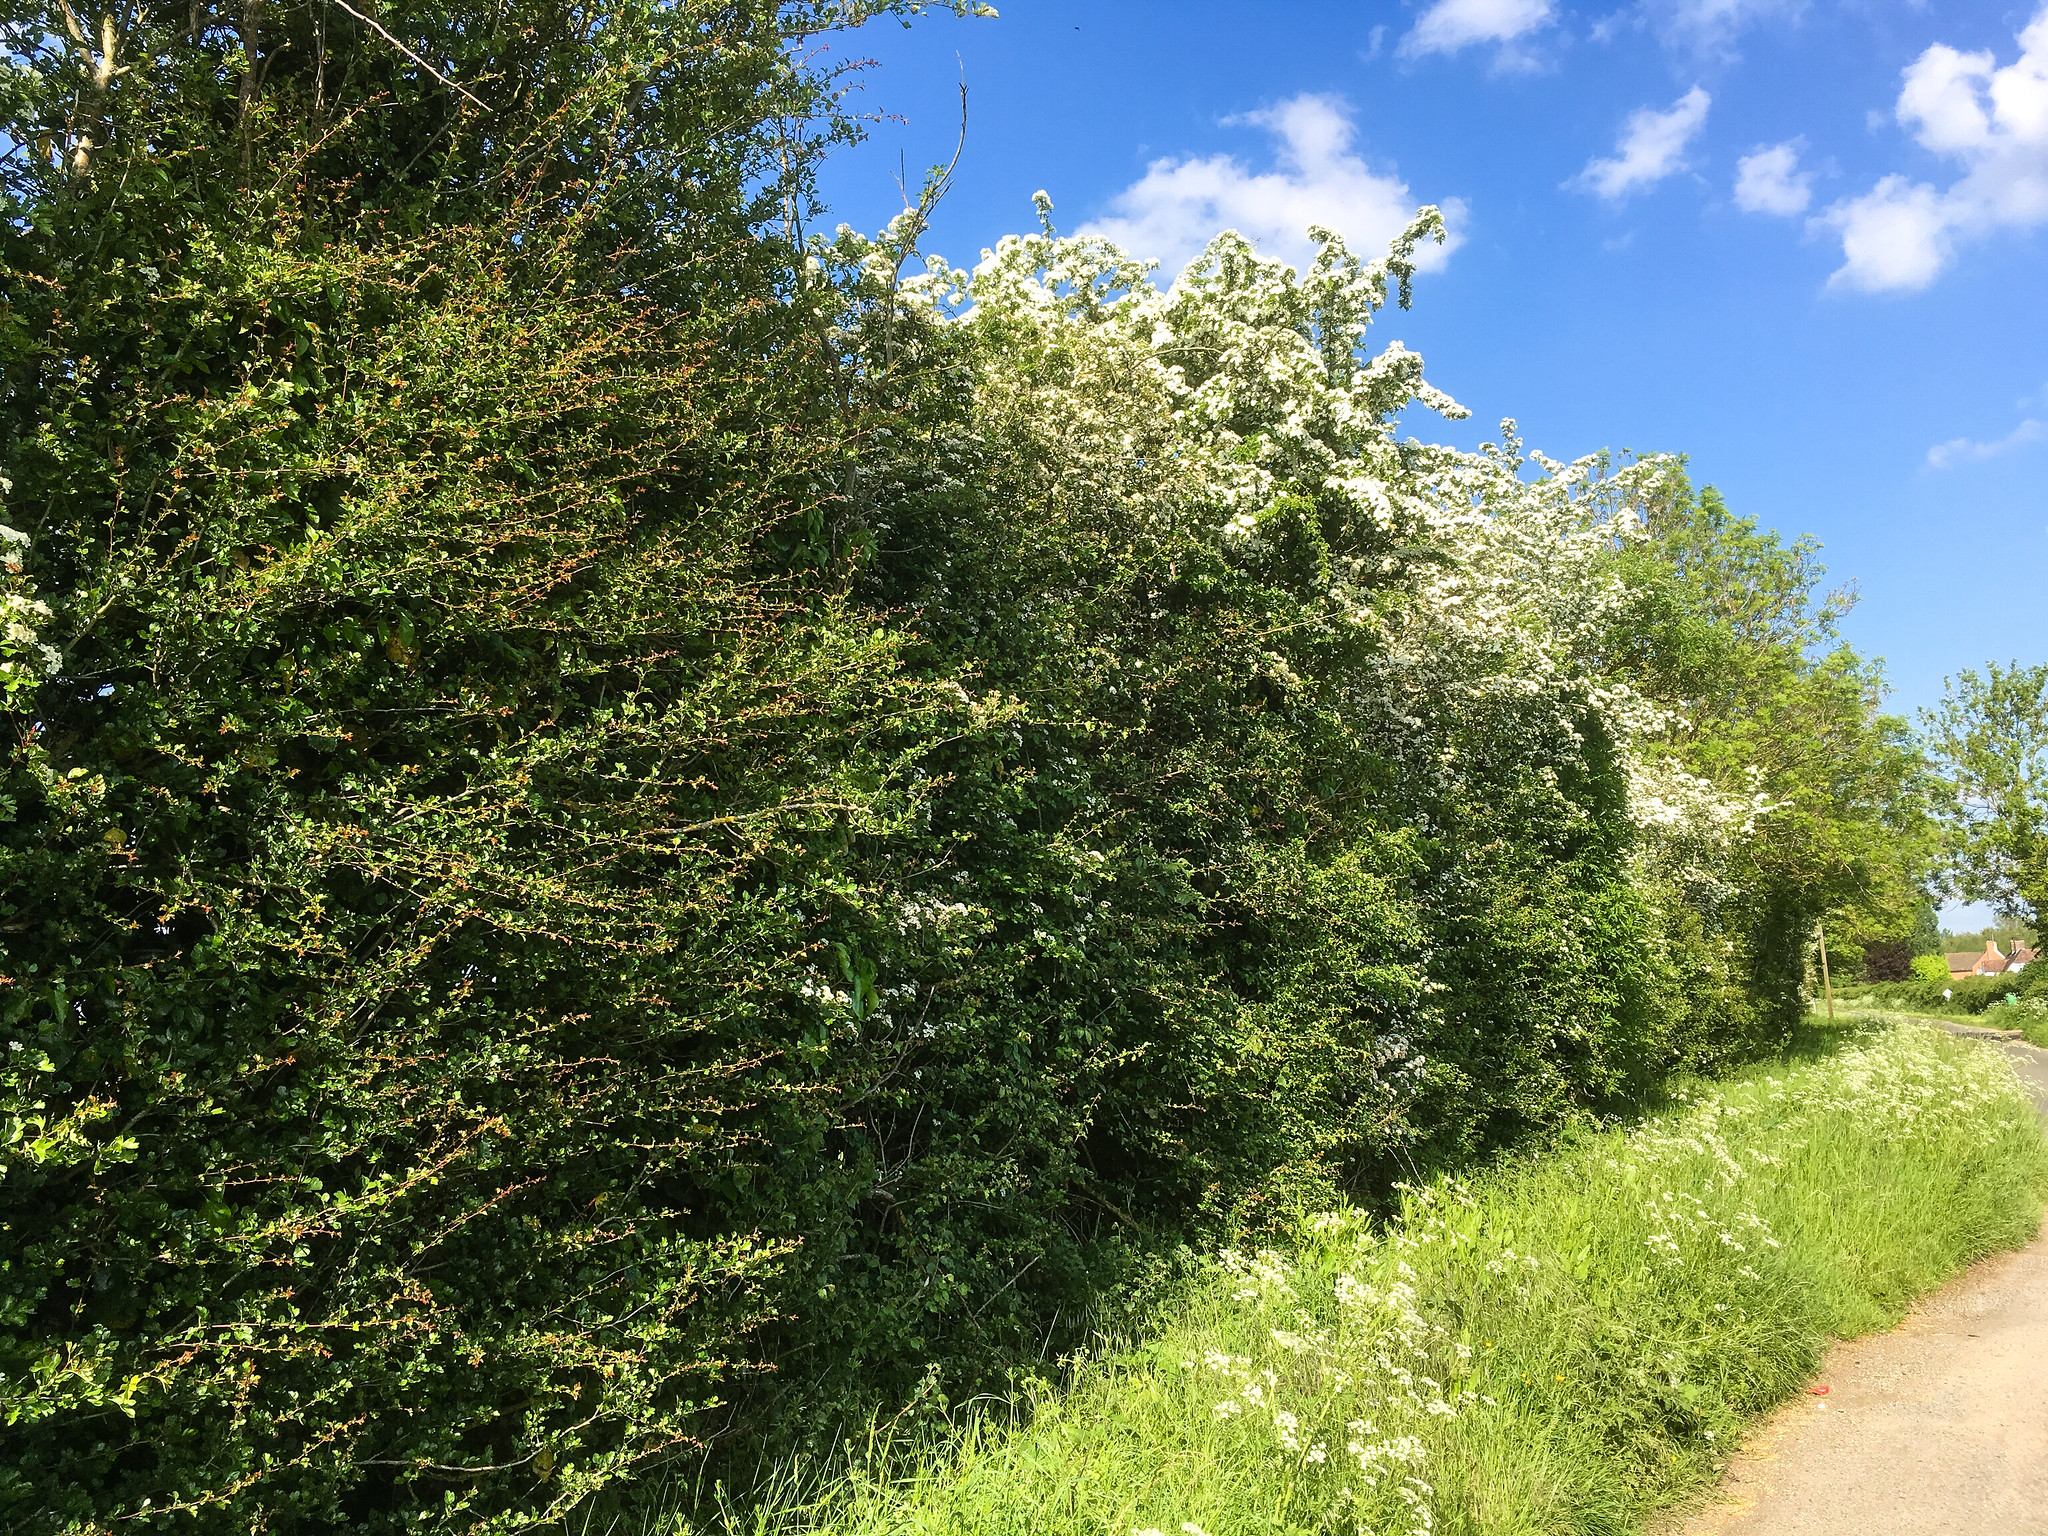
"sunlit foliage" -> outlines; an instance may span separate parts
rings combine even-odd
[[[1104,1296],[1183,1237],[1259,1227],[1304,1198],[1383,1198],[1401,1171],[1454,1160],[1768,1037],[1799,1007],[1805,937],[1895,817],[1880,773],[1823,793],[1719,747],[1743,711],[1711,703],[1682,727],[1666,649],[1628,645],[1652,588],[1679,624],[1710,608],[1657,538],[1681,485],[1669,459],[1548,461],[1513,435],[1467,454],[1416,437],[1424,412],[1458,413],[1404,348],[1364,343],[1440,223],[1427,209],[1384,260],[1362,263],[1334,239],[1297,275],[1224,235],[1171,289],[1117,250],[1040,229],[962,273],[918,260],[925,205],[881,238],[810,238],[815,156],[854,131],[815,38],[912,3],[385,7],[12,9],[0,255],[6,748],[0,852],[0,1523],[21,1530],[518,1530],[678,1465],[732,1467],[914,1393],[981,1383],[1082,1329]],[[1773,729],[1885,744],[1867,668],[1812,656],[1805,618],[1754,653],[1791,680]]]

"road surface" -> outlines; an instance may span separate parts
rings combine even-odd
[[[1813,1384],[1829,1388],[1825,1395],[1804,1394],[1758,1426],[1734,1459],[1710,1504],[1666,1529],[1682,1536],[2048,1536],[2048,1231],[2023,1250],[1986,1259],[1922,1302],[1897,1330],[1835,1346]],[[1947,1024],[1952,1033],[1983,1036],[1988,1047],[2006,1052],[2048,1118],[2048,1052],[1983,1031]]]

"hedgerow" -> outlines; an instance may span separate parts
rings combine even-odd
[[[384,6],[374,29],[307,2],[242,10],[142,5],[111,26],[12,30],[3,294],[8,753],[0,834],[0,1509],[10,1530],[524,1530],[708,1454],[733,1469],[922,1389],[963,1390],[1069,1337],[1121,1280],[1184,1237],[1241,1231],[1308,1197],[1384,1198],[1400,1171],[1455,1162],[1691,1063],[1735,1058],[1798,1016],[1811,920],[1910,853],[1911,786],[1860,665],[1824,662],[1804,565],[1760,632],[1714,607],[1755,572],[1670,580],[1672,529],[1728,546],[1669,460],[1550,462],[1504,435],[1478,454],[1424,444],[1401,423],[1449,402],[1404,349],[1364,346],[1435,214],[1369,265],[1334,240],[1298,275],[1226,236],[1170,291],[1117,250],[1043,232],[1004,244],[975,276],[916,266],[917,212],[879,239],[803,239],[816,154],[853,131],[805,39],[907,5],[623,4],[585,12]],[[1701,718],[1821,722],[1834,757],[1823,789],[1743,736],[1675,730],[1705,642],[1758,663]]]
[[[2006,1006],[2008,999],[2024,1000],[2048,995],[2048,972],[2039,972],[2030,964],[2017,973],[1966,977],[1938,983],[1922,980],[1886,983],[1844,983],[1836,989],[1840,996],[1866,998],[1879,1007],[1931,1014],[1981,1015]]]

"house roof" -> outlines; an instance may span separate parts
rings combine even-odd
[[[1999,951],[1995,942],[1987,941],[1985,948],[1981,953],[1949,953],[1945,958],[1952,975],[1965,974],[2001,974],[2008,969],[2010,961],[2006,955]]]

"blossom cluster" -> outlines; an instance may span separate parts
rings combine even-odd
[[[1593,724],[1618,748],[1630,791],[1626,810],[1648,865],[1709,909],[1728,894],[1729,851],[1773,806],[1760,793],[1729,794],[1658,756],[1652,740],[1670,724],[1663,711],[1612,674],[1604,644],[1630,596],[1614,572],[1613,550],[1642,536],[1644,511],[1679,471],[1675,460],[1652,455],[1617,463],[1600,454],[1565,463],[1525,449],[1509,420],[1496,441],[1469,452],[1419,440],[1403,428],[1411,406],[1453,420],[1469,413],[1424,379],[1422,359],[1397,340],[1370,350],[1366,333],[1396,291],[1404,303],[1418,245],[1444,236],[1439,212],[1425,207],[1381,259],[1363,262],[1331,231],[1313,231],[1318,253],[1306,272],[1260,257],[1242,236],[1225,231],[1167,287],[1148,264],[1100,237],[1056,235],[1043,193],[1040,232],[1006,237],[969,273],[930,257],[921,271],[898,279],[915,227],[903,223],[872,242],[843,229],[824,257],[886,297],[890,336],[962,326],[982,337],[975,405],[983,430],[1025,434],[1057,468],[1055,496],[1120,505],[1144,525],[1207,536],[1234,558],[1255,562],[1289,535],[1304,500],[1339,534],[1328,542],[1322,623],[1364,629],[1380,642],[1368,674],[1345,679],[1347,705],[1417,781],[1450,796],[1471,792],[1481,762],[1540,764],[1536,782],[1558,783],[1548,765],[1579,761]],[[1301,686],[1292,664],[1275,651],[1265,670],[1284,692]]]
[[[9,699],[57,673],[63,663],[61,651],[42,637],[53,616],[51,607],[35,594],[34,586],[24,574],[25,558],[31,542],[27,533],[0,523],[0,699]],[[0,493],[11,492],[12,484],[0,478]]]
[[[1499,1407],[1485,1392],[1473,1346],[1424,1309],[1414,1258],[1432,1245],[1469,1248],[1485,1273],[1499,1276],[1512,1263],[1511,1288],[1524,1286],[1538,1262],[1490,1239],[1467,1220],[1474,1203],[1465,1186],[1451,1182],[1406,1188],[1407,1215],[1390,1230],[1378,1231],[1357,1211],[1329,1211],[1311,1220],[1319,1251],[1313,1267],[1274,1250],[1224,1250],[1216,1260],[1231,1302],[1257,1316],[1266,1342],[1256,1356],[1209,1348],[1180,1362],[1182,1371],[1206,1386],[1209,1418],[1239,1434],[1253,1436],[1319,1488],[1325,1527],[1426,1536],[1436,1525],[1435,1488],[1427,1475],[1429,1426]]]

